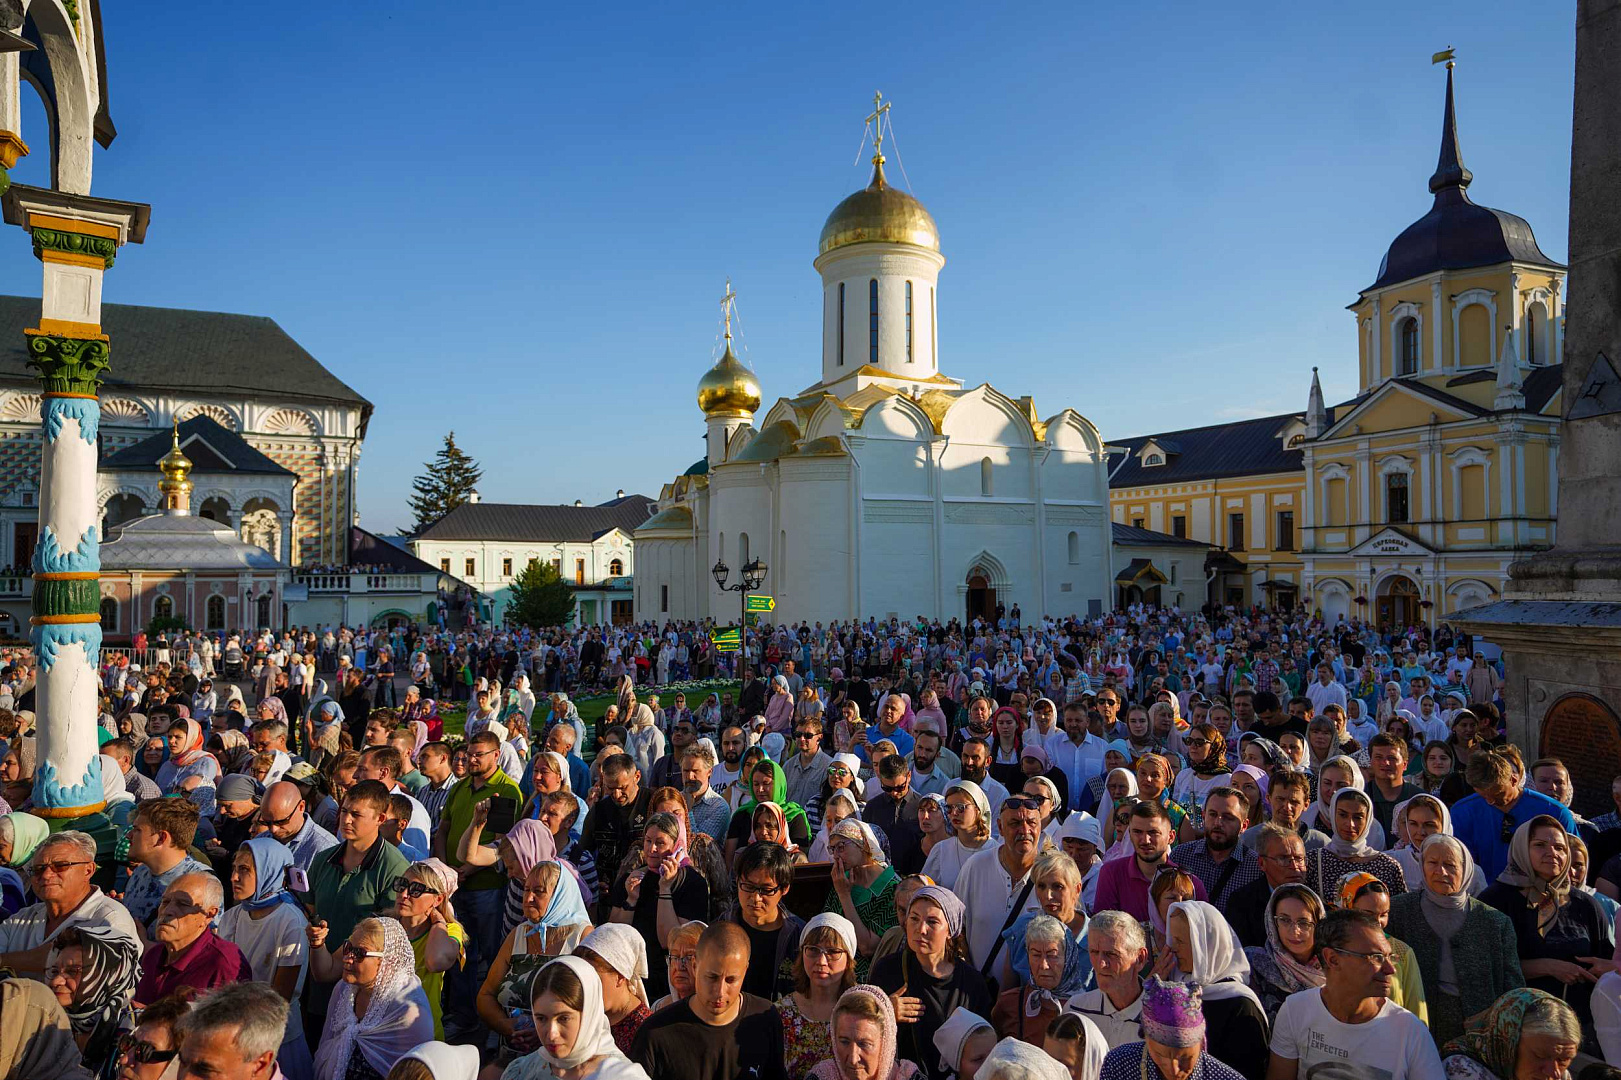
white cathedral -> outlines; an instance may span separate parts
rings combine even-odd
[[[918,200],[886,182],[880,125],[870,185],[840,202],[823,226],[815,266],[824,284],[821,379],[794,396],[779,398],[756,426],[763,395],[755,373],[732,352],[729,315],[723,356],[699,381],[697,399],[707,424],[707,456],[662,488],[654,515],[636,529],[635,618],[657,620],[711,618],[727,624],[738,619],[739,596],[716,583],[723,563],[734,587],[751,560],[766,564],[758,593],[774,596],[776,624],[874,617],[965,619],[1017,604],[1024,618],[1096,613],[1109,607],[1113,587],[1105,446],[1093,424],[1071,408],[1041,420],[1032,397],[1012,397],[985,383],[972,388],[938,370],[936,288],[944,258],[934,220]]]

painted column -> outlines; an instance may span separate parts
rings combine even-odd
[[[102,634],[99,615],[99,522],[97,462],[100,380],[110,361],[110,342],[100,325],[102,279],[121,243],[143,240],[148,207],[15,185],[5,197],[5,220],[28,229],[43,267],[42,312],[38,327],[25,330],[28,364],[41,378],[43,433],[38,514],[39,538],[32,564],[34,587],[30,640],[38,662],[36,713],[39,755],[32,796],[36,815],[63,822],[97,812],[105,806],[98,753],[98,665]]]

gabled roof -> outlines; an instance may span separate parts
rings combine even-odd
[[[1524,379],[1522,391],[1526,400],[1526,408],[1534,412],[1542,410],[1562,387],[1563,363],[1551,365],[1534,367]]]
[[[166,389],[190,392],[243,393],[338,403],[360,407],[364,423],[373,409],[370,402],[329,371],[270,317],[106,303],[102,308],[102,329],[111,337],[111,363],[102,380],[108,389]],[[0,376],[34,382],[36,375],[27,365],[23,328],[37,325],[40,309],[39,297],[0,296],[0,326],[6,330],[0,349]]]
[[[613,528],[620,528],[628,535],[649,518],[657,505],[654,500],[642,495],[628,495],[597,506],[512,504],[484,502],[463,504],[426,527],[415,539],[422,541],[488,540],[518,542],[589,542]]]
[[[207,415],[199,415],[180,423],[179,430],[181,450],[192,461],[195,474],[228,473],[297,476],[294,472],[279,464],[252,446],[241,436],[225,428]],[[158,461],[171,449],[174,440],[170,430],[163,430],[136,443],[102,456],[98,466],[103,469],[156,470]]]
[[[440,575],[441,569],[418,558],[399,545],[358,526],[351,526],[349,533],[349,563],[355,565],[381,565],[396,572]]]
[[[1303,470],[1303,457],[1299,450],[1286,450],[1276,434],[1287,420],[1300,419],[1300,414],[1292,413],[1109,441],[1124,452],[1110,457],[1110,487],[1116,489],[1221,478]],[[1162,466],[1143,466],[1137,453],[1151,440],[1163,448],[1169,443],[1178,449]]]
[[[1126,546],[1182,546],[1202,548],[1214,547],[1209,543],[1155,531],[1117,522],[1112,522],[1112,542],[1117,545]]]

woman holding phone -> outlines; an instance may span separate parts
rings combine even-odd
[[[648,961],[647,996],[654,1001],[668,992],[665,958],[670,934],[685,921],[708,918],[708,884],[692,866],[688,855],[685,825],[676,815],[660,811],[648,817],[642,843],[643,867],[632,871],[614,885],[609,895],[610,922],[631,924],[647,943]]]

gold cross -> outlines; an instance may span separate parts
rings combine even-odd
[[[737,295],[732,288],[728,277],[726,281],[726,290],[721,302],[725,328],[725,340],[729,343],[731,339],[730,325],[732,316],[733,304]]]
[[[883,117],[890,109],[892,103],[883,103],[881,91],[876,91],[874,97],[875,111],[866,118],[868,123],[874,124],[875,144],[875,158],[882,159],[881,147],[883,138]]]

